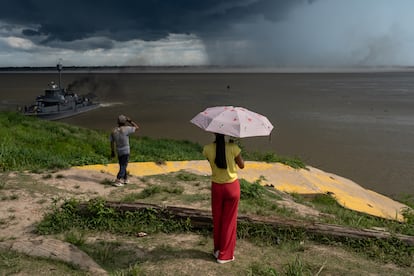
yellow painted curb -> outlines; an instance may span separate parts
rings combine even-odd
[[[244,169],[239,171],[239,177],[245,179],[250,182],[254,182],[260,180],[261,185],[272,185],[277,189],[288,193],[309,194],[324,194],[329,193],[336,199],[339,204],[349,209],[388,219],[403,221],[402,210],[408,206],[370,190],[365,189],[351,180],[311,167],[307,167],[307,169],[295,169],[280,163],[251,162],[247,161]],[[160,164],[152,162],[141,162],[129,163],[128,168],[129,174],[135,176],[143,176],[163,174],[184,170],[188,170],[194,173],[205,175],[210,175],[211,171],[208,162],[204,160],[194,161],[170,161]],[[116,175],[119,168],[118,164],[110,164],[106,165],[93,165],[77,167],[78,169],[100,171]]]

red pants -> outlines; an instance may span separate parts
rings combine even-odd
[[[233,183],[219,184],[212,182],[211,195],[211,201],[213,221],[213,229],[214,251],[218,250],[220,251],[218,259],[223,260],[228,260],[233,258],[236,244],[237,217],[238,213],[238,206],[240,198],[240,187],[239,180],[235,180]]]

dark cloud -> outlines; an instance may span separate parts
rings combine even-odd
[[[185,0],[120,0],[44,0],[40,1],[28,0],[2,0],[2,7],[0,11],[0,20],[9,23],[27,25],[31,27],[23,30],[22,35],[30,37],[40,34],[47,37],[42,43],[47,44],[57,40],[64,41],[71,41],[94,36],[104,36],[114,40],[123,41],[134,39],[155,40],[166,37],[171,33],[195,34],[201,37],[210,37],[222,33],[233,25],[240,22],[253,21],[261,18],[271,21],[281,20],[289,13],[290,9],[297,5],[310,3],[312,1],[302,0],[207,0],[203,1]]]
[[[167,64],[265,66],[290,67],[322,66],[381,66],[406,64],[411,65],[414,61],[412,50],[414,44],[411,11],[414,7],[413,0],[389,1],[385,0],[198,0],[1,0],[0,15],[0,51],[5,48],[6,55],[0,55],[0,61],[7,64],[18,59],[20,64],[34,59],[33,63],[62,57],[77,63],[88,64],[107,64],[156,65]],[[12,52],[16,58],[9,58]]]
[[[24,29],[22,32],[23,35],[26,36],[38,36],[42,34],[39,31],[31,29]]]

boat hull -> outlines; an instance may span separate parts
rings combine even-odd
[[[75,109],[64,110],[49,112],[25,112],[24,115],[31,116],[46,120],[58,120],[78,115],[82,113],[90,111],[96,109],[100,107],[100,103],[96,103],[89,105],[75,108]]]

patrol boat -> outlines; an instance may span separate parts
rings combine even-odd
[[[73,91],[61,88],[61,77],[62,65],[57,63],[57,69],[59,73],[59,86],[53,82],[49,83],[48,88],[44,90],[44,95],[37,96],[35,103],[29,106],[24,108],[24,114],[30,116],[35,116],[42,119],[51,120],[57,120],[77,115],[100,107],[99,102],[93,102],[91,98],[86,95],[79,95]]]

